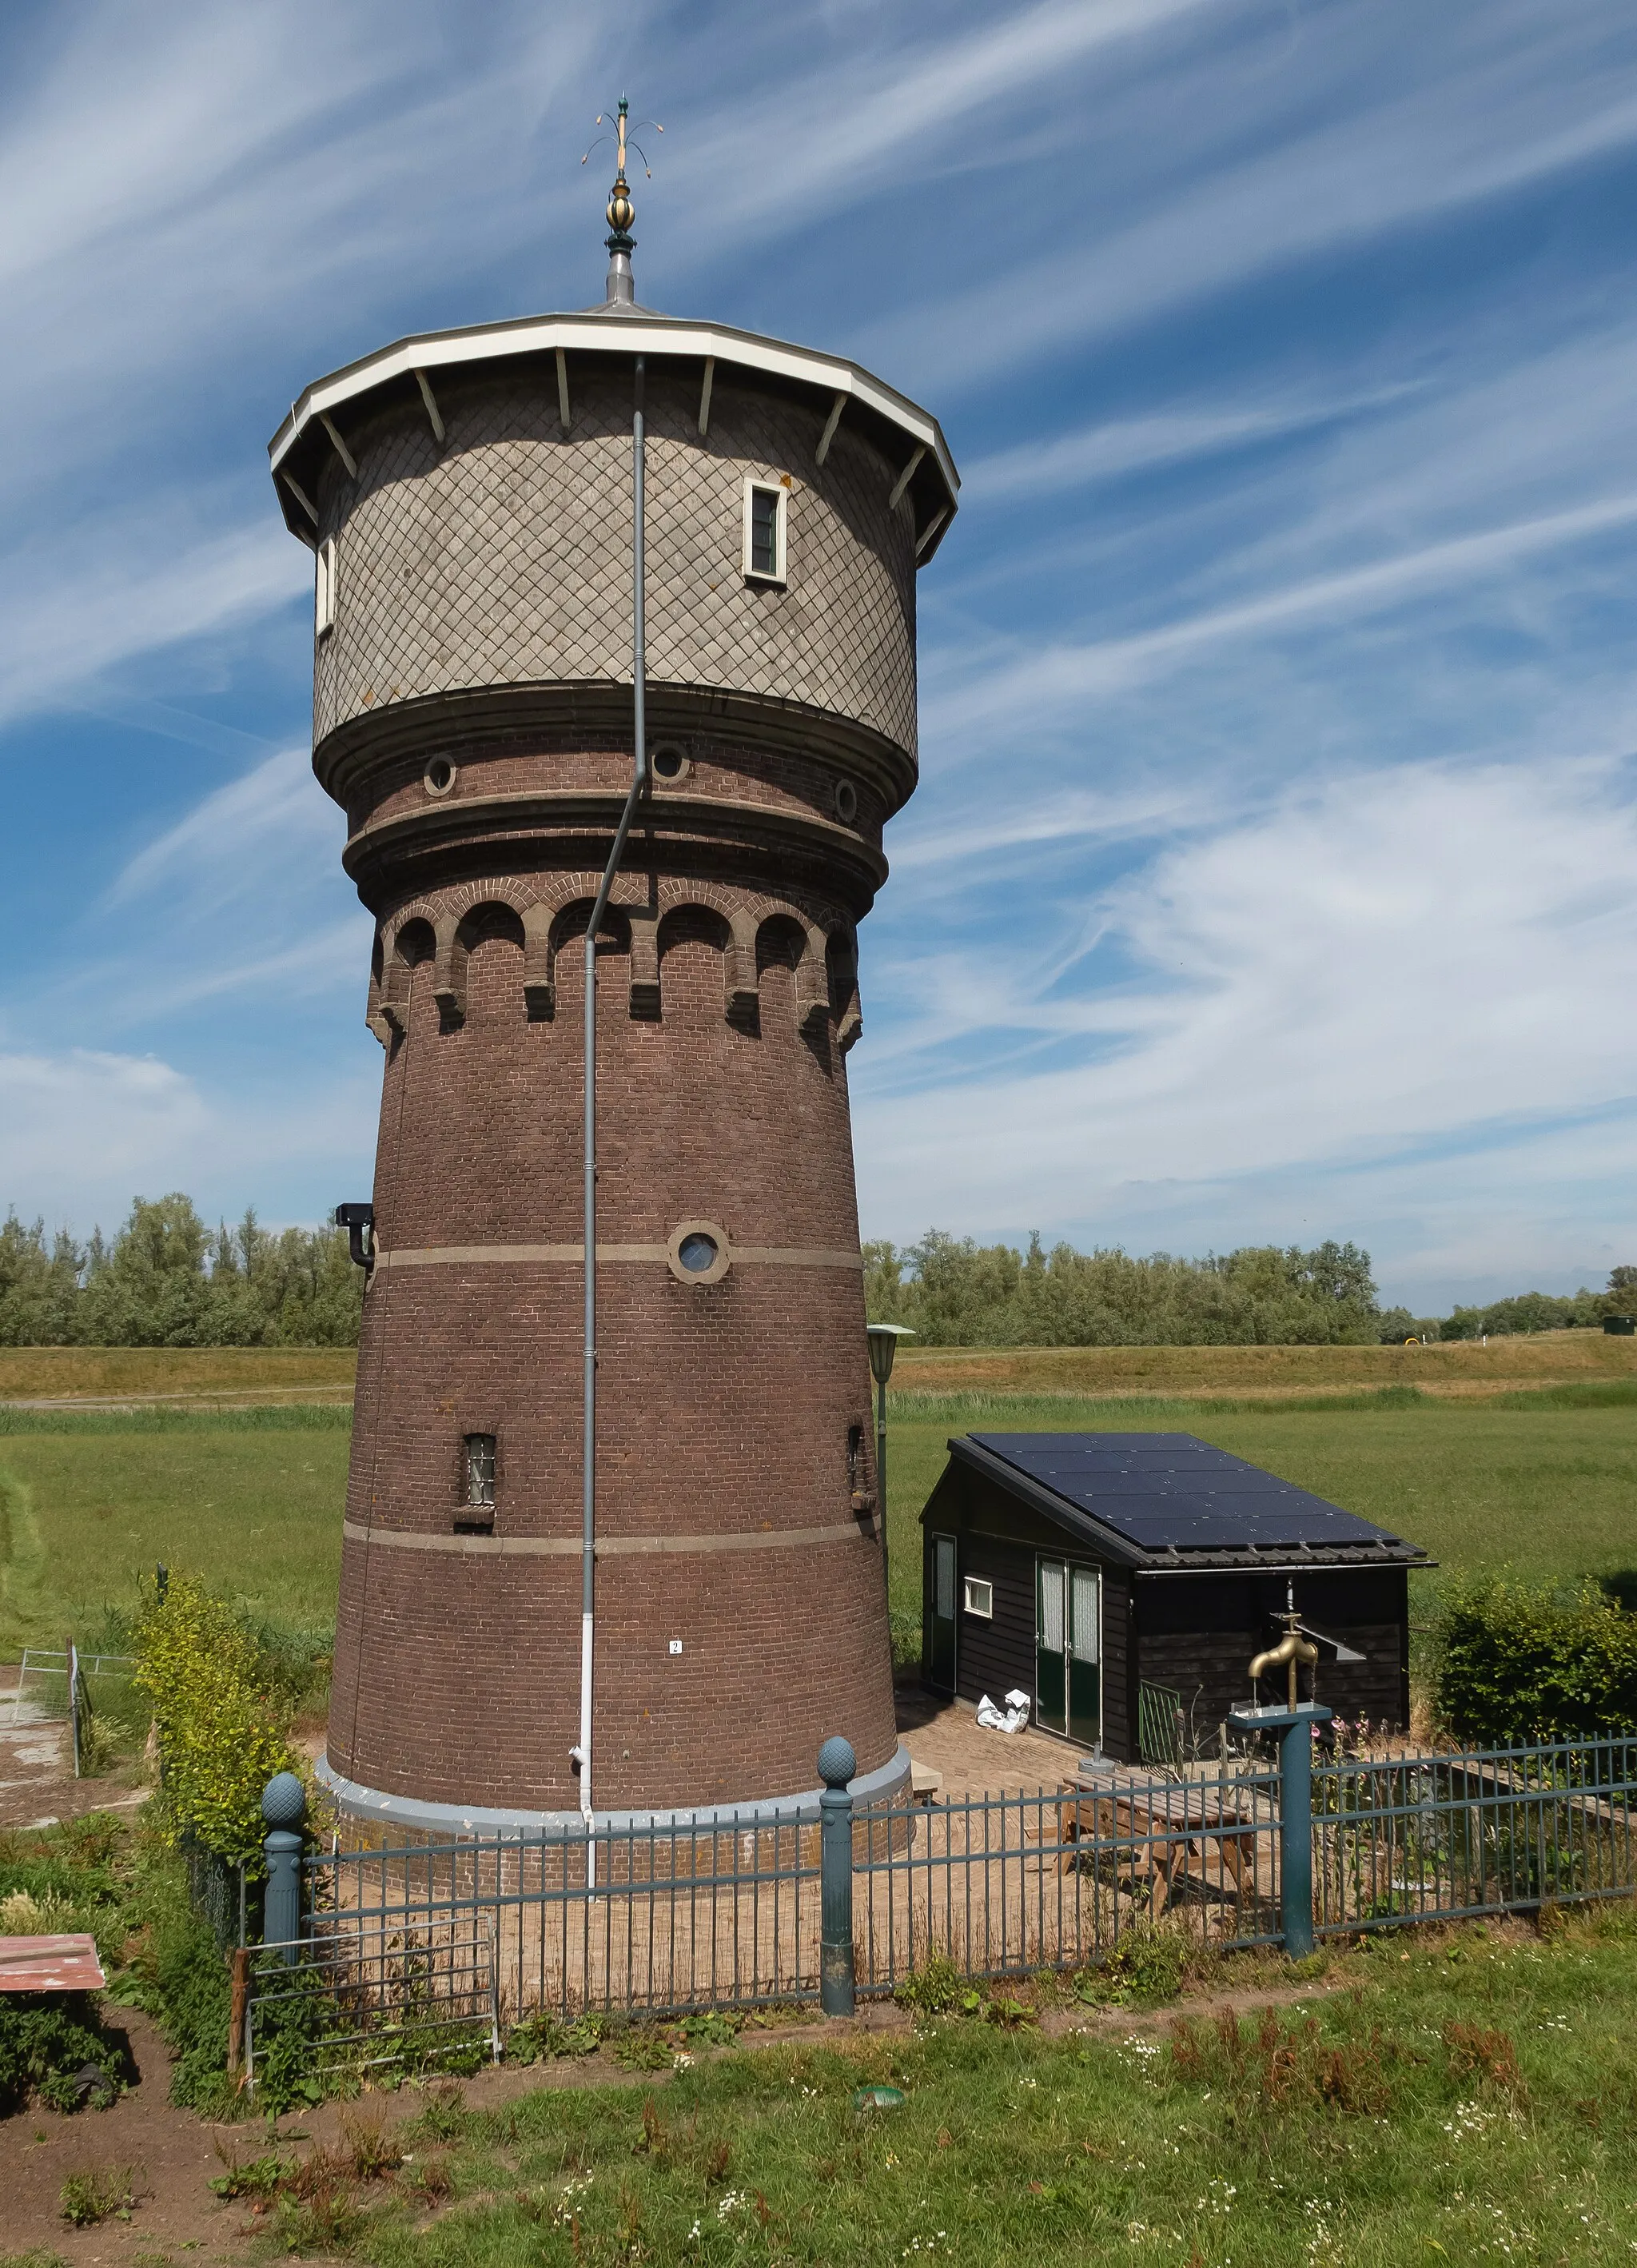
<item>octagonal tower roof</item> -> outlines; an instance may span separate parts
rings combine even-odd
[[[540,363],[539,382],[554,394],[559,383],[558,355],[564,357],[562,377],[571,385],[573,362],[584,357],[648,357],[650,363],[694,365],[705,408],[705,368],[740,373],[772,390],[818,397],[827,413],[861,426],[907,477],[915,516],[918,564],[936,550],[958,504],[958,476],[937,419],[852,361],[713,322],[686,320],[613,302],[583,313],[544,315],[410,335],[319,379],[305,388],[269,443],[270,463],[286,524],[305,542],[314,539],[312,504],[324,457],[335,453],[347,460],[347,423],[399,401],[419,402],[436,424],[437,379]]]

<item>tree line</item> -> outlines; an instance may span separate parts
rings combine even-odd
[[[1066,1242],[1046,1250],[1037,1234],[1025,1252],[933,1231],[905,1249],[882,1241],[864,1246],[866,1302],[870,1320],[905,1323],[924,1345],[1323,1344],[1480,1336],[1600,1325],[1604,1314],[1637,1313],[1637,1267],[1615,1268],[1603,1293],[1582,1290],[1571,1299],[1531,1293],[1479,1308],[1456,1307],[1450,1318],[1416,1317],[1406,1308],[1381,1307],[1368,1251],[1331,1240],[1315,1248],[1249,1247],[1196,1259],[1160,1253],[1137,1258],[1115,1247],[1083,1253]]]
[[[935,1229],[907,1248],[880,1241],[864,1245],[866,1310],[872,1321],[906,1323],[925,1345],[1303,1344],[1368,1344],[1411,1336],[1458,1338],[1598,1326],[1606,1314],[1637,1314],[1637,1267],[1615,1267],[1604,1291],[1560,1298],[1534,1292],[1432,1319],[1380,1305],[1368,1251],[1331,1240],[1311,1249],[1253,1246],[1191,1260],[1162,1253],[1137,1258],[1115,1247],[1083,1254],[1069,1244],[985,1247]],[[110,1242],[98,1228],[86,1244],[10,1214],[0,1227],[0,1345],[350,1345],[358,1340],[364,1276],[349,1261],[346,1234],[329,1226],[265,1231],[253,1211],[211,1233],[185,1194],[138,1199]]]
[[[350,1345],[358,1341],[363,1273],[349,1261],[347,1236],[331,1226],[265,1231],[251,1209],[233,1228],[222,1222],[212,1234],[187,1196],[174,1192],[158,1200],[136,1199],[129,1216],[109,1242],[99,1227],[84,1245],[62,1230],[48,1240],[40,1220],[26,1226],[12,1211],[0,1228],[0,1345],[193,1346]]]

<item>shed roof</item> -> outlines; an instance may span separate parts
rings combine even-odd
[[[1109,1559],[1143,1570],[1430,1565],[1420,1547],[1186,1432],[980,1433],[950,1440],[951,1454]]]

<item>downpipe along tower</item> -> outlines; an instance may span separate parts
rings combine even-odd
[[[346,868],[377,924],[367,1018],[385,1057],[373,1204],[341,1209],[368,1264],[325,1775],[351,1820],[393,1833],[584,1832],[584,1820],[730,1808],[818,1814],[814,1756],[824,1735],[844,1731],[858,1753],[860,1799],[890,1801],[908,1776],[896,1732],[846,1067],[860,1020],[855,932],[886,874],[881,833],[916,784],[915,578],[951,522],[958,482],[936,420],[851,362],[636,304],[622,120],[606,301],[593,309],[405,339],[307,387],[270,445],[285,522],[315,552],[314,772],[347,817]],[[595,1018],[587,1050],[587,935],[606,883],[594,937]],[[587,1157],[594,1139],[592,1273],[587,1283]]]

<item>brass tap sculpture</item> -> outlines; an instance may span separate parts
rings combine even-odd
[[[1318,1647],[1302,1635],[1299,1613],[1290,1611],[1280,1617],[1286,1624],[1286,1634],[1274,1646],[1255,1656],[1249,1666],[1252,1689],[1264,1673],[1285,1664],[1288,1667],[1288,1706],[1293,1712],[1298,1706],[1298,1663],[1316,1666],[1319,1657]]]

